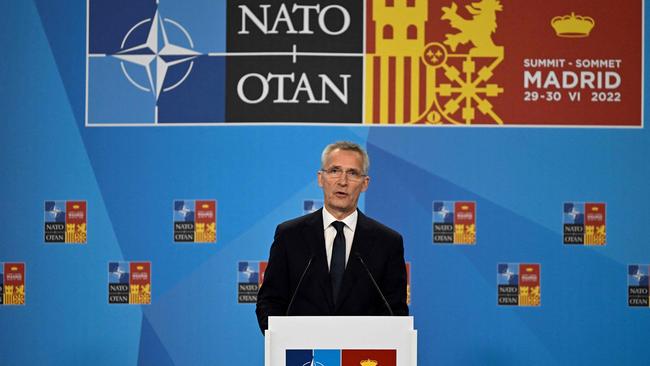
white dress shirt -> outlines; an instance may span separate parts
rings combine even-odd
[[[330,224],[336,221],[342,221],[345,225],[343,230],[344,232],[346,248],[345,249],[346,266],[350,255],[351,248],[358,217],[358,211],[356,210],[351,214],[341,220],[337,220],[334,216],[329,213],[324,206],[322,211],[324,228],[325,246],[327,258],[328,270],[330,266],[332,255],[333,243],[337,233],[337,231],[335,227]]]

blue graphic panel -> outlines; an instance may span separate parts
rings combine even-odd
[[[433,206],[433,222],[436,223],[450,223],[450,224],[454,222],[454,212],[455,206],[454,201],[434,201]]]
[[[142,317],[142,322],[141,335],[139,348],[138,365],[174,366],[175,365],[173,361],[170,357],[164,344],[162,344],[155,330],[146,317]]]
[[[87,124],[154,124],[160,122],[192,122],[223,121],[225,114],[225,59],[211,54],[223,53],[225,41],[225,1],[198,1],[180,2],[172,0],[123,2],[119,1],[89,0],[88,60]]]
[[[286,350],[286,366],[302,366],[306,364],[308,365],[312,362],[313,358],[313,350]]]
[[[565,224],[584,224],[584,203],[564,203],[563,215],[563,219]]]
[[[320,350],[286,350],[286,366],[341,366],[341,350]]]
[[[497,268],[497,285],[519,285],[519,264],[499,264]]]
[[[128,49],[145,40],[147,36],[147,29],[143,27],[132,31],[133,26],[141,22],[153,19],[157,11],[156,0],[88,0],[89,19],[88,40],[89,47],[87,51],[91,54],[114,54],[123,49]],[[125,36],[131,31],[130,43],[122,44],[125,40]]]
[[[189,61],[187,68],[172,68],[165,76],[172,80],[183,81],[177,86],[169,85],[158,99],[158,123],[197,123],[215,121],[223,121],[225,117],[225,57],[199,56]]]
[[[0,250],[0,262],[26,262],[26,306],[0,308],[0,325],[11,331],[0,332],[0,363],[10,365],[167,365],[262,364],[264,339],[259,331],[252,305],[237,304],[236,280],[255,281],[256,261],[239,266],[241,258],[267,258],[276,224],[316,208],[320,192],[316,179],[322,147],[335,140],[355,140],[368,148],[372,160],[369,191],[362,196],[361,210],[403,234],[406,259],[412,263],[412,311],[419,338],[419,365],[589,365],[650,364],[647,348],[648,308],[630,308],[626,300],[628,286],[648,286],[647,224],[650,220],[649,163],[650,132],[646,129],[461,128],[358,128],[310,126],[131,128],[84,128],[85,94],[89,94],[88,122],[114,124],[192,122],[223,117],[224,56],[207,54],[225,52],[225,1],[172,1],[96,0],[61,3],[39,0],[4,2],[0,44],[6,51],[0,61],[0,104],[5,120],[0,124],[1,200],[0,220],[6,230]],[[170,204],[182,197],[213,197],[219,201],[219,243],[209,246],[178,246],[170,242]],[[481,208],[480,246],[462,248],[431,246],[432,201],[459,198],[475,201]],[[496,307],[495,284],[516,284],[516,267],[509,263],[540,263],[544,269],[544,305],[536,309]],[[128,283],[128,261],[150,261],[155,268],[153,304],[144,307],[107,305],[106,283]],[[582,224],[584,209],[579,202],[608,202],[607,247],[570,249],[562,244],[562,224]],[[89,203],[87,245],[56,247],[42,243],[43,222],[64,222],[64,199],[83,199]],[[171,42],[198,54],[159,55],[169,66],[157,92],[157,81],[163,70],[146,58],[156,52],[130,49],[147,41],[157,10]],[[332,350],[314,350],[296,359],[336,365]],[[173,208],[175,220],[192,200]],[[432,209],[443,223],[443,202]],[[200,98],[188,100],[190,90],[203,90]],[[86,60],[89,77],[85,86]]]
[[[333,366],[341,366],[341,350],[322,350],[316,349],[318,350],[314,350],[314,365]]]
[[[129,263],[125,262],[109,262],[109,284],[129,284]]]
[[[174,203],[174,222],[194,222],[195,210],[195,200],[175,200]]]
[[[155,119],[155,98],[150,89],[146,92],[136,87],[125,77],[121,66],[124,62],[111,56],[91,57],[88,62],[89,79],[88,84],[88,124],[101,123],[124,123],[128,124],[142,122],[153,123]],[[143,69],[137,75],[133,75],[142,85],[147,86],[147,76]]]
[[[60,223],[64,223],[66,214],[65,209],[66,211],[66,205],[65,201],[46,201],[45,206],[44,221],[47,223],[54,223],[52,222]]]
[[[183,27],[191,37],[195,50],[203,54],[214,53],[222,53],[226,51],[226,12],[227,0],[159,0],[159,9],[161,14],[183,25]]]
[[[628,284],[631,286],[643,286],[648,287],[649,281],[648,266],[630,265],[628,273]]]
[[[259,280],[259,262],[239,262],[238,277],[238,283],[253,283],[257,284]]]

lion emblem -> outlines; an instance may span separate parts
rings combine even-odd
[[[441,20],[449,20],[451,27],[459,30],[459,33],[451,34],[446,34],[446,39],[443,43],[449,46],[454,53],[459,44],[466,44],[470,41],[474,46],[470,51],[470,55],[475,56],[498,56],[503,54],[503,47],[496,46],[492,39],[492,35],[496,30],[497,26],[496,19],[496,12],[503,9],[499,0],[481,0],[465,7],[468,12],[472,15],[472,19],[465,19],[457,14],[458,7],[456,3],[452,3],[450,7],[442,7],[443,14]]]

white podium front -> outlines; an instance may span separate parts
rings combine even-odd
[[[292,316],[288,317],[269,317],[269,328],[265,333],[265,366],[286,366],[286,350],[375,350],[379,349],[396,350],[396,366],[417,366],[417,332],[413,327],[413,317],[399,316],[392,317],[384,316],[319,316],[309,317]]]

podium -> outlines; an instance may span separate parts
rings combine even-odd
[[[293,366],[293,364],[287,365],[287,357],[291,360],[298,359],[311,351],[315,356],[308,365],[316,365],[320,363],[328,366],[326,362],[318,361],[317,357],[324,357],[330,359],[336,358],[337,352],[343,358],[367,354],[369,360],[373,360],[372,354],[385,355],[396,360],[395,366],[417,366],[417,332],[413,327],[413,317],[409,316],[291,316],[289,317],[269,317],[269,327],[265,332],[265,366]],[[377,366],[390,366],[383,363],[379,362]],[[303,361],[293,363],[298,363],[303,366]],[[356,362],[355,366],[359,366],[360,362]]]

